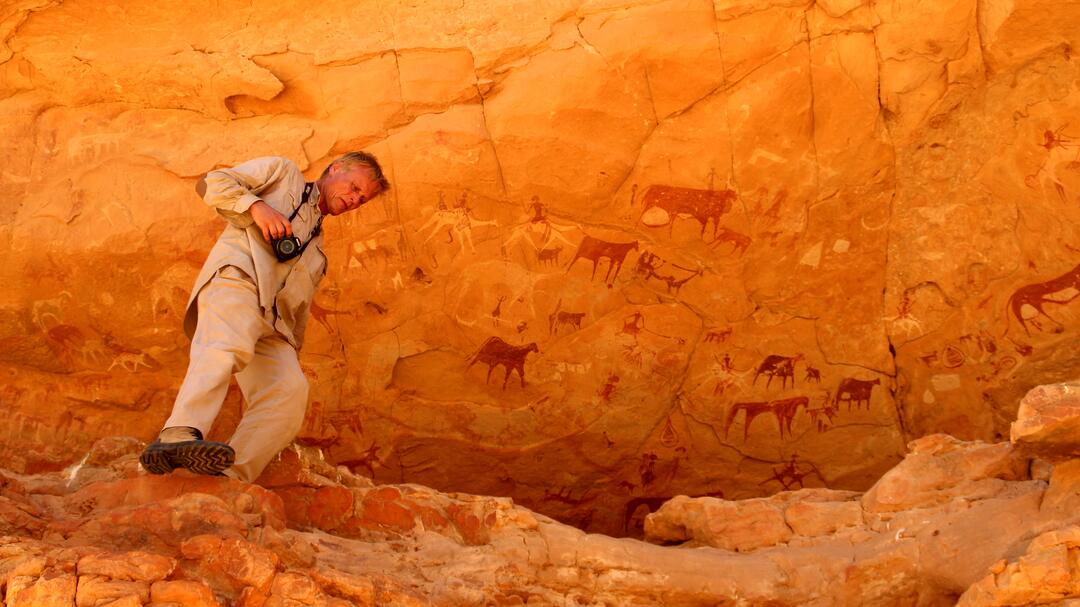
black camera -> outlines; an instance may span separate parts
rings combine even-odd
[[[294,236],[272,240],[271,243],[273,250],[279,262],[284,262],[294,258],[301,254],[303,250],[300,240]]]

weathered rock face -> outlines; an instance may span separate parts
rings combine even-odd
[[[179,472],[152,477],[139,470],[136,457],[144,443],[128,437],[99,440],[80,466],[31,476],[0,470],[0,595],[7,606],[82,605],[122,607],[148,605],[272,607],[295,605],[674,605],[967,606],[1068,604],[1079,600],[1080,474],[1076,458],[1038,463],[1008,443],[969,442],[934,434],[910,444],[911,453],[865,493],[808,488],[739,501],[678,496],[645,518],[646,541],[586,533],[514,504],[512,499],[440,492],[417,484],[381,485],[325,460],[316,448],[293,447],[272,463],[257,485]],[[1028,448],[1052,447],[1030,438]]]
[[[187,362],[180,318],[196,273],[222,224],[192,193],[195,180],[210,169],[267,153],[291,157],[313,178],[341,152],[363,147],[381,158],[395,187],[387,196],[326,226],[330,271],[319,294],[301,360],[313,386],[302,442],[374,479],[506,497],[573,524],[613,534],[639,534],[644,516],[673,495],[757,497],[800,486],[863,491],[899,460],[908,440],[939,432],[991,442],[1006,436],[1020,397],[1033,385],[1078,376],[1077,327],[1080,131],[1069,125],[1079,108],[1080,7],[1046,0],[913,2],[845,0],[446,2],[387,2],[378,11],[350,2],[299,3],[189,2],[180,7],[138,1],[28,0],[0,6],[0,242],[6,254],[0,277],[0,402],[8,415],[0,455],[18,472],[56,470],[78,459],[102,435],[152,436],[166,417]],[[227,437],[239,414],[239,395],[234,393],[214,435]],[[496,338],[517,349],[499,354],[489,346]]]

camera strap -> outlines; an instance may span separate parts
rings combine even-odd
[[[301,204],[296,207],[288,219],[291,222],[296,216],[301,208],[308,202],[310,195],[314,187],[314,182],[307,182],[306,181],[301,200]],[[321,216],[320,218],[320,225],[321,223]]]
[[[301,208],[308,202],[314,187],[314,182],[306,182],[302,197],[302,202],[296,208],[290,216],[288,220],[291,222],[296,216]],[[315,227],[312,231],[307,240],[300,248],[296,257],[300,257],[306,249],[309,244],[319,235],[324,217],[321,213]]]
[[[302,198],[304,204],[308,203],[311,194],[314,188],[314,182],[306,182]],[[312,231],[309,237],[309,242],[313,239],[320,233],[323,220],[325,216],[320,213],[315,227]],[[299,205],[295,211],[294,209],[293,216],[295,216],[298,212],[300,208]],[[290,221],[293,219],[290,216]]]

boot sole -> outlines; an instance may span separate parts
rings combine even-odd
[[[178,468],[184,468],[194,473],[206,475],[218,475],[234,463],[235,453],[231,447],[223,443],[208,441],[186,441],[175,443],[165,443],[155,442],[148,446],[140,456],[140,462],[147,471],[153,474],[167,474]]]

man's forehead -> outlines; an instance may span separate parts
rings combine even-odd
[[[373,178],[374,176],[374,170],[370,167],[364,164],[358,163],[349,163],[340,165],[342,173],[351,177],[362,174],[367,175]]]
[[[364,165],[357,164],[346,168],[345,177],[359,186],[368,194],[379,189],[379,185],[373,169]]]

